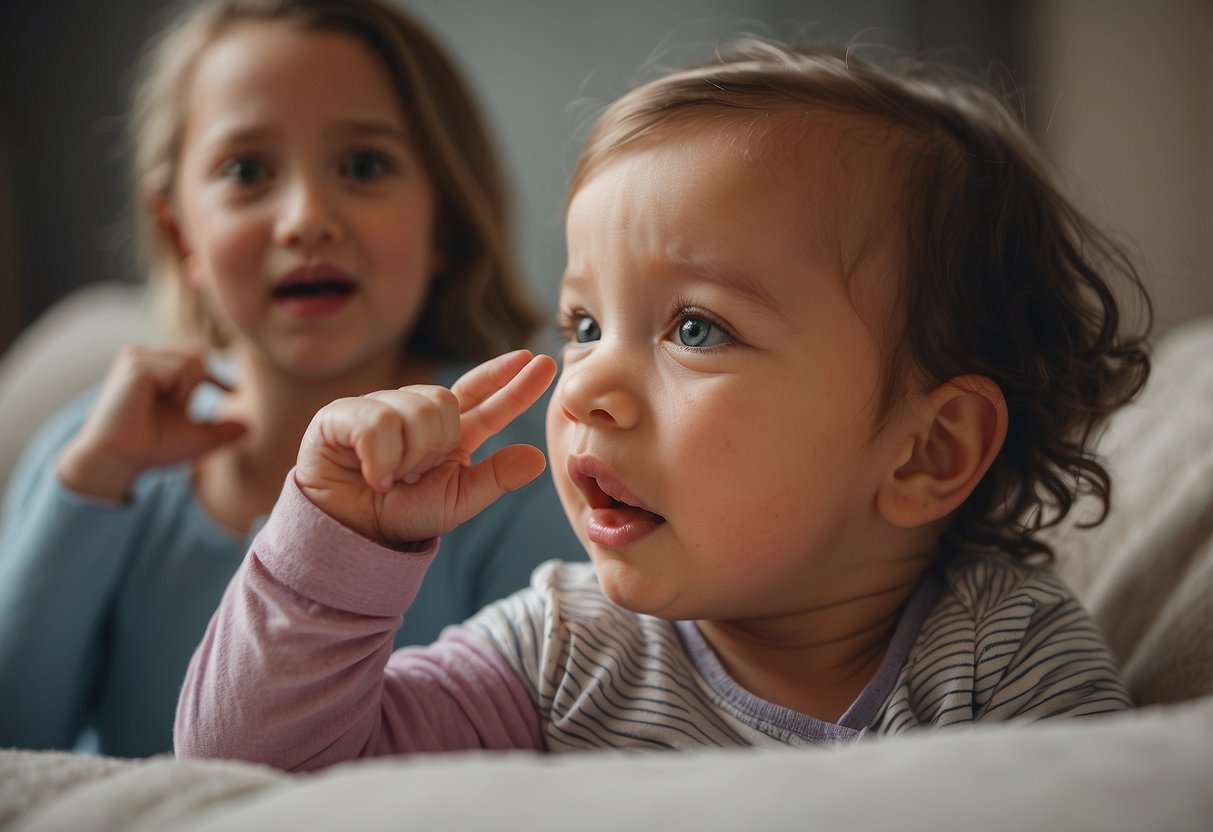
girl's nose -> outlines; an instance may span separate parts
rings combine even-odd
[[[637,427],[642,413],[641,394],[637,386],[637,376],[621,356],[602,345],[594,348],[594,353],[565,366],[556,395],[566,418],[589,425],[627,429]]]
[[[283,203],[277,226],[277,236],[279,244],[289,248],[300,248],[306,251],[338,242],[343,236],[342,224],[335,206],[321,183],[305,177],[299,177],[284,190]]]

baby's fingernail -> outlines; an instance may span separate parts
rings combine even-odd
[[[385,491],[390,490],[394,482],[394,476],[389,473],[382,478],[380,485],[381,489]]]
[[[403,483],[411,485],[417,483],[421,479],[421,475],[415,472],[410,472],[403,477]]]

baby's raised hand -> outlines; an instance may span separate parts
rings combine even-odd
[[[550,357],[519,350],[481,364],[460,378],[450,390],[438,386],[418,385],[335,401],[318,411],[304,437],[295,472],[296,484],[311,501],[339,522],[367,537],[390,545],[423,540],[445,533],[474,516],[508,491],[516,490],[537,477],[546,466],[541,450],[530,445],[510,445],[473,466],[471,456],[483,443],[537,401],[556,375],[556,364]]]
[[[189,417],[187,406],[192,391],[205,380],[220,384],[208,375],[202,355],[196,351],[129,346],[121,350],[109,370],[90,413],[79,433],[65,446],[57,461],[57,473],[66,486],[81,493],[117,500],[126,499],[136,477],[149,467],[176,463],[198,457],[245,433],[244,426],[234,422],[197,422]]]

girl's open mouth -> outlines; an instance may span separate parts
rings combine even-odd
[[[272,299],[283,309],[293,316],[305,318],[321,317],[333,314],[343,309],[357,290],[357,284],[337,268],[325,267],[305,267],[289,274],[272,289]]]
[[[337,280],[323,280],[315,282],[309,282],[289,283],[278,286],[273,293],[274,299],[283,300],[298,298],[306,299],[329,296],[344,297],[353,293],[355,288],[352,282]]]

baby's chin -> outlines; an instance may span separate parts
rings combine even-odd
[[[632,566],[589,545],[590,558],[595,567],[599,584],[604,596],[615,605],[634,613],[647,615],[667,620],[680,620],[688,617],[678,603],[679,593],[672,591],[651,578],[642,574]]]

